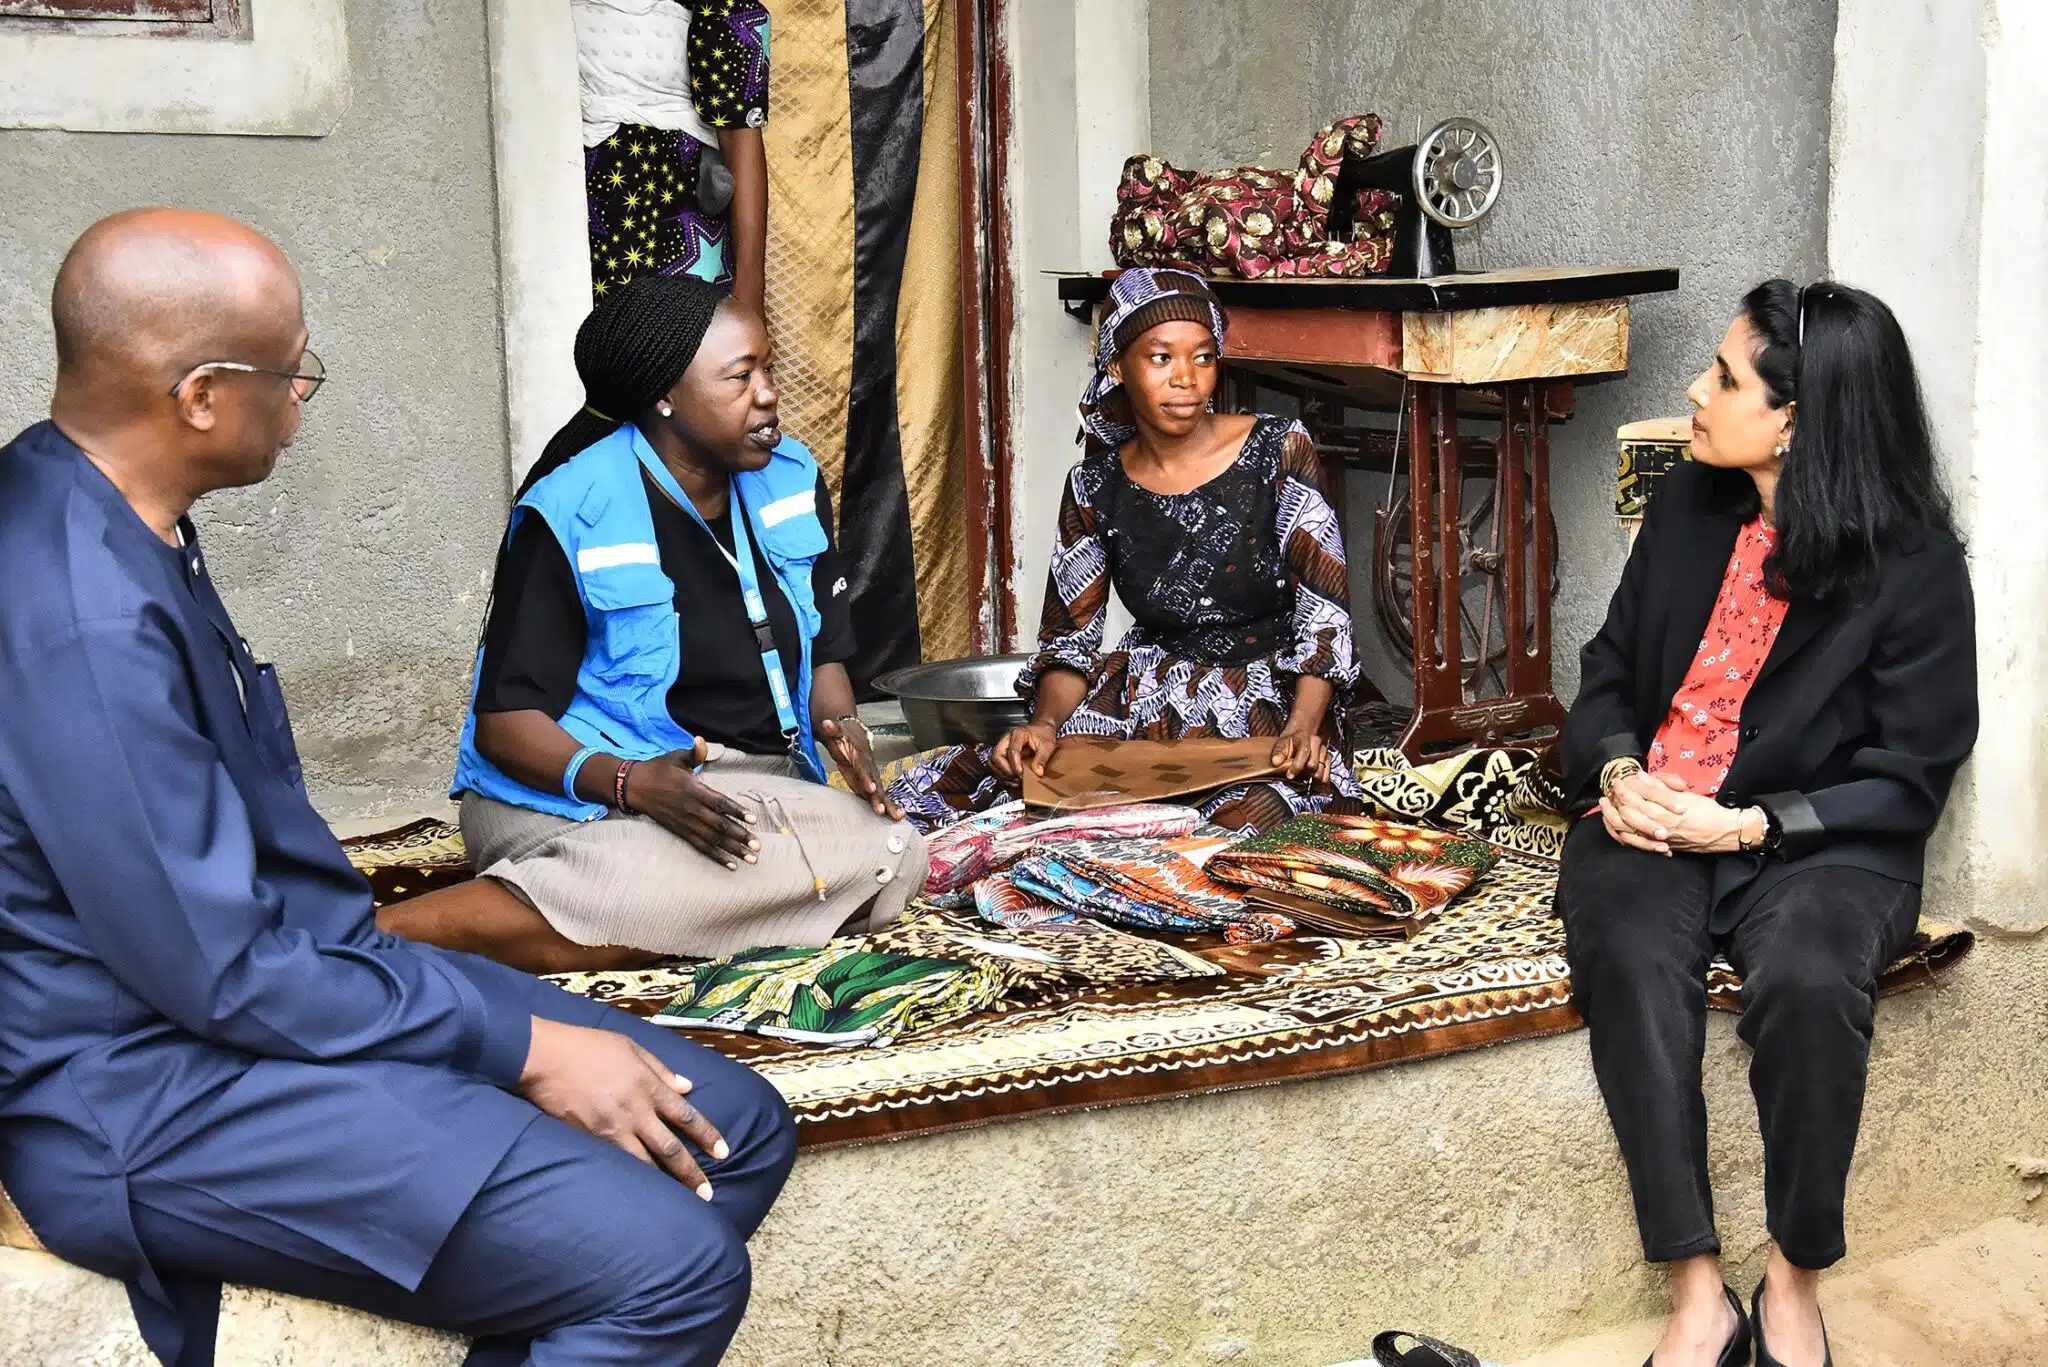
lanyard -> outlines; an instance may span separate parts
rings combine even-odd
[[[800,729],[786,675],[774,639],[760,585],[749,532],[747,511],[736,486],[729,484],[729,508],[734,547],[728,551],[663,462],[636,433],[633,445],[637,457],[661,490],[699,526],[738,576],[743,600],[777,714],[778,724],[791,754],[806,773],[818,777],[816,759],[803,753]]]

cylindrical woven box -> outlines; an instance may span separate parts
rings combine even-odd
[[[1633,422],[1618,428],[1619,460],[1615,491],[1615,512],[1632,545],[1655,484],[1678,462],[1688,458],[1691,433],[1689,418],[1661,418]]]

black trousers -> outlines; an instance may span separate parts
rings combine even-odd
[[[1587,1022],[1596,1077],[1625,1161],[1646,1258],[1661,1263],[1719,1251],[1709,1182],[1702,1072],[1706,1024],[1704,981],[1716,940],[1708,933],[1712,857],[1648,854],[1618,844],[1595,817],[1578,822],[1563,853],[1557,904],[1565,925],[1576,1002]],[[1721,942],[1745,984],[1739,1035],[1753,1049],[1750,1077],[1764,1144],[1767,1227],[1788,1260],[1800,1268],[1823,1269],[1844,1256],[1843,1203],[1864,1097],[1878,975],[1910,941],[1918,921],[1920,888],[1856,868],[1830,867],[1791,875],[1765,895]]]

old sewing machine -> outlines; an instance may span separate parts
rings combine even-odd
[[[1675,291],[1679,272],[1673,267],[1547,268],[1454,273],[1448,230],[1478,221],[1501,190],[1501,160],[1490,133],[1467,120],[1446,120],[1417,142],[1346,167],[1347,188],[1398,188],[1404,197],[1393,267],[1415,275],[1343,279],[1210,279],[1230,317],[1223,405],[1248,411],[1259,386],[1295,395],[1323,454],[1332,503],[1343,512],[1347,470],[1370,471],[1385,480],[1370,539],[1347,534],[1354,558],[1370,543],[1376,616],[1392,641],[1413,655],[1414,713],[1399,744],[1412,758],[1448,748],[1554,736],[1565,711],[1553,693],[1551,610],[1558,553],[1549,484],[1549,425],[1572,416],[1575,378],[1626,371],[1631,295]],[[1074,316],[1092,320],[1114,273],[1058,277],[1059,297]],[[1462,434],[1460,421],[1494,423],[1498,435],[1489,441]],[[1393,415],[1390,427],[1354,422],[1355,413]]]

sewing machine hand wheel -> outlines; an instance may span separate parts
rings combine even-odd
[[[1433,221],[1450,228],[1470,227],[1491,210],[1502,188],[1503,166],[1498,142],[1485,126],[1470,118],[1456,117],[1439,122],[1417,145],[1411,168],[1411,192],[1415,202]]]
[[[1507,654],[1503,524],[1498,512],[1494,482],[1473,472],[1464,481],[1459,521],[1460,671],[1468,699],[1478,697],[1480,682],[1503,666]],[[1376,512],[1374,528],[1374,604],[1380,624],[1400,655],[1412,654],[1414,643],[1413,563],[1409,488],[1403,476],[1386,507]],[[1554,597],[1559,583],[1554,516],[1549,541],[1552,553],[1542,581]],[[1534,502],[1531,494],[1518,512],[1524,523],[1523,546],[1534,545]],[[1533,612],[1526,620],[1526,629],[1533,635],[1535,627]]]

